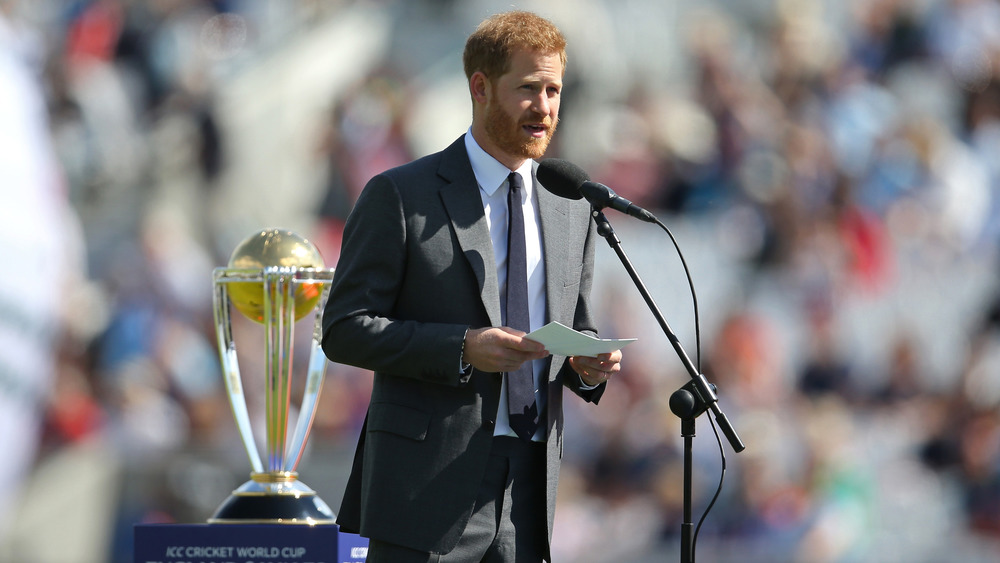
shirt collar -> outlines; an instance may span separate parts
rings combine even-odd
[[[480,187],[487,195],[492,197],[499,188],[506,180],[511,171],[484,150],[474,138],[470,127],[465,136],[465,145],[475,176]],[[533,188],[532,173],[533,161],[529,159],[516,172],[521,175],[526,196],[531,197]]]

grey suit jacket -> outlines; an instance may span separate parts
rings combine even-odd
[[[500,299],[494,257],[478,186],[461,137],[447,149],[373,177],[360,196],[346,224],[343,245],[323,319],[323,347],[330,360],[375,371],[370,404],[337,523],[347,531],[423,551],[445,553],[455,546],[470,516],[489,455],[500,397],[501,374],[472,371],[461,373],[458,365],[466,329],[501,325]],[[543,189],[537,191],[546,270],[547,318],[596,335],[589,300],[592,280],[595,231],[587,202],[560,198]],[[547,452],[547,512],[551,538],[559,464],[562,454],[562,387],[567,387],[589,402],[597,402],[606,386],[586,392],[563,356],[551,356],[548,363]]]

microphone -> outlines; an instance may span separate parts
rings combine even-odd
[[[644,221],[654,223],[658,222],[653,214],[618,195],[609,187],[599,183],[591,181],[588,174],[578,166],[565,160],[553,158],[549,158],[540,161],[536,174],[539,181],[547,190],[558,196],[573,200],[585,198],[596,208],[601,209],[608,207]]]
[[[627,199],[617,195],[611,188],[602,184],[590,181],[586,181],[579,188],[580,193],[593,205],[599,208],[610,207],[618,211],[647,222],[656,223],[657,219],[652,213],[634,204]]]
[[[567,199],[578,200],[582,198],[579,188],[583,183],[589,181],[590,177],[583,169],[568,161],[554,158],[540,160],[536,175],[539,181],[547,190],[556,195]]]

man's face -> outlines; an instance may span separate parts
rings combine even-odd
[[[489,153],[508,166],[543,156],[556,129],[562,84],[562,64],[558,54],[544,55],[520,49],[513,54],[509,71],[491,83],[484,124],[490,147],[484,147]]]

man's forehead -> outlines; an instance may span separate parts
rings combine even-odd
[[[560,77],[565,73],[565,67],[559,52],[545,52],[523,48],[513,50],[503,75],[515,73],[524,75],[550,72],[556,74]]]

